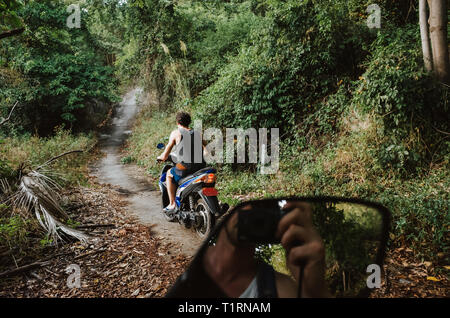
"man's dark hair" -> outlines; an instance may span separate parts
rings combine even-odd
[[[191,117],[189,113],[182,111],[181,111],[176,114],[176,122],[181,125],[185,127],[189,127],[189,126],[191,122]]]

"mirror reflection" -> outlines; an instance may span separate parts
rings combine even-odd
[[[364,204],[343,201],[305,200],[260,200],[246,203],[235,208],[227,217],[198,255],[184,277],[186,296],[212,297],[251,298],[279,297],[283,298],[298,297],[355,297],[367,288],[367,279],[370,274],[366,272],[367,267],[376,262],[383,231],[383,217],[378,209]],[[171,295],[176,295],[176,285]]]

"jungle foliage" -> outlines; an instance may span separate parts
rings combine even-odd
[[[19,110],[14,113],[15,119],[6,125],[6,130],[19,132],[37,132],[41,135],[51,135],[55,127],[62,124],[74,128],[86,127],[82,121],[89,119],[90,114],[86,110],[88,104],[112,103],[118,100],[115,92],[117,83],[113,76],[113,68],[105,64],[91,34],[83,23],[81,28],[67,28],[66,21],[68,17],[67,7],[62,1],[45,1],[29,1],[24,5],[15,7],[14,17],[20,20],[25,29],[22,34],[0,40],[0,114],[7,114],[15,102],[19,102]]]
[[[441,259],[449,250],[448,229],[450,220],[449,175],[449,88],[424,69],[421,48],[417,6],[414,1],[376,1],[381,9],[381,29],[369,29],[367,25],[369,1],[289,0],[172,1],[137,1],[129,1],[124,16],[134,22],[125,37],[127,46],[117,59],[118,75],[127,78],[135,75],[144,86],[156,88],[160,99],[159,109],[148,109],[139,120],[129,148],[130,157],[156,174],[157,168],[151,161],[156,152],[150,148],[158,142],[173,120],[171,114],[178,109],[190,110],[206,127],[279,127],[282,135],[280,172],[274,176],[256,176],[254,164],[239,169],[226,165],[221,166],[221,199],[236,204],[235,196],[250,193],[255,197],[281,195],[342,195],[363,197],[383,202],[394,212],[392,244],[409,244],[422,256]],[[150,12],[152,7],[157,8],[158,14]]]
[[[203,127],[279,127],[282,135],[280,172],[272,176],[255,175],[255,165],[219,167],[221,199],[233,203],[236,195],[251,193],[256,196],[319,194],[354,196],[381,201],[394,212],[392,244],[408,244],[422,256],[441,260],[449,251],[448,231],[450,222],[449,174],[450,146],[449,88],[424,69],[421,48],[416,0],[377,0],[381,10],[381,29],[369,29],[367,7],[373,2],[366,0],[333,1],[329,0],[103,0],[81,1],[82,20],[81,29],[69,29],[65,26],[69,1],[29,1],[9,0],[0,2],[0,16],[4,18],[0,32],[23,28],[23,33],[0,40],[0,117],[6,117],[17,100],[20,104],[11,121],[3,126],[3,134],[16,135],[27,133],[54,134],[55,127],[63,124],[75,131],[99,104],[108,104],[116,101],[117,84],[141,86],[157,93],[158,107],[143,111],[130,141],[127,162],[134,160],[153,171],[158,170],[154,163],[155,146],[173,121],[172,113],[179,109],[191,111],[196,119],[203,119]],[[6,156],[0,164],[0,173],[7,179],[17,170]]]

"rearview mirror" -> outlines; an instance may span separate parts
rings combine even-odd
[[[381,278],[372,276],[372,268],[381,269],[373,275],[380,275],[385,251],[389,227],[390,213],[386,208],[378,204],[357,199],[324,197],[320,198],[285,198],[245,202],[237,206],[226,215],[204,243],[185,272],[178,279],[166,296],[181,298],[242,297],[251,298],[274,297],[366,297]]]

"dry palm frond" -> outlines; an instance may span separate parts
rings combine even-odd
[[[11,186],[9,184],[8,180],[5,178],[0,178],[0,194],[8,195],[8,194],[12,192]]]
[[[35,169],[25,173],[23,166],[20,169],[19,177],[14,192],[7,179],[0,179],[0,189],[4,195],[10,196],[4,203],[9,203],[14,207],[26,213],[35,215],[40,225],[46,230],[48,235],[55,243],[59,240],[64,240],[64,236],[60,236],[62,232],[66,236],[72,237],[85,242],[89,237],[82,232],[68,227],[65,223],[69,218],[58,202],[61,198],[60,193],[61,187],[49,176],[57,173],[50,173],[42,172],[47,169],[39,170],[53,161],[67,154],[80,151],[72,151],[56,157]]]
[[[180,47],[181,51],[185,54],[187,53],[187,48],[186,44],[182,41],[180,39]]]
[[[165,54],[170,55],[170,52],[168,47],[163,43],[161,43],[161,45]]]
[[[63,173],[58,172],[48,169],[43,169],[39,170],[39,172],[48,177],[52,179],[52,180],[65,181],[67,182],[68,180]]]
[[[60,187],[50,178],[34,170],[22,177],[17,191],[12,199],[14,205],[24,210],[35,214],[41,226],[47,231],[49,236],[56,242],[63,239],[59,234],[60,232],[80,240],[84,241],[88,238],[83,232],[73,229],[65,225],[61,220],[68,220],[68,216],[57,202],[60,197],[59,193]]]

